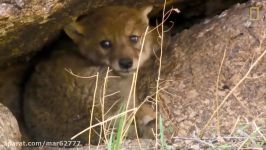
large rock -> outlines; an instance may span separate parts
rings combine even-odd
[[[0,66],[4,66],[11,63],[17,62],[18,59],[23,60],[27,60],[26,57],[31,55],[35,52],[39,50],[45,45],[56,38],[58,34],[62,29],[62,27],[69,23],[76,17],[91,9],[103,6],[114,5],[121,5],[136,6],[140,7],[152,4],[155,8],[153,14],[156,15],[163,7],[164,0],[137,0],[139,1],[131,0],[70,0],[66,1],[54,0],[45,1],[41,0],[2,0],[0,3]],[[188,1],[178,0],[171,0],[166,2],[169,9],[173,4],[182,11],[185,18],[197,17],[206,15],[207,16],[215,14],[237,2],[242,2],[246,0],[233,0],[226,2],[219,0],[213,0],[208,2],[204,0],[192,0]]]
[[[5,1],[5,0],[0,2],[0,66],[6,65],[8,63],[16,62],[18,58],[24,60],[26,55],[27,56],[33,53],[42,48],[46,44],[56,38],[58,34],[66,24],[70,23],[74,18],[82,14],[90,9],[110,5],[116,5],[143,6],[149,4],[158,4],[162,5],[163,1],[159,0],[140,1],[130,0],[126,1],[120,0],[100,0],[70,0],[66,1],[52,0],[47,1],[37,0],[18,0]]]
[[[244,123],[254,121],[261,130],[266,128],[266,100],[266,80],[265,76],[266,66],[266,60],[264,54],[266,50],[266,19],[266,2],[261,0],[257,0],[244,4],[238,5],[209,20],[207,20],[179,34],[173,41],[173,49],[163,52],[162,67],[160,81],[159,103],[167,128],[177,136],[185,136],[204,135],[207,137],[216,136],[218,132],[224,134],[235,133],[232,130],[235,124],[239,126]],[[154,70],[159,68],[155,66],[144,73],[145,77],[141,78],[140,87],[140,92],[150,88],[150,95],[155,95],[154,90],[156,86],[157,75],[154,74]],[[259,17],[254,21],[254,16],[250,16],[250,8],[258,9]],[[154,64],[158,63],[158,58]]]
[[[9,109],[0,103],[0,149],[16,150],[21,149],[21,136],[19,128],[17,121]]]

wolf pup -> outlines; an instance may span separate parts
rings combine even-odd
[[[158,49],[158,35],[154,32],[150,32],[144,37],[145,31],[149,24],[148,14],[153,10],[151,6],[138,9],[121,6],[111,6],[98,9],[86,15],[80,16],[72,23],[65,27],[65,31],[70,38],[75,42],[78,48],[58,48],[61,49],[70,49],[62,53],[60,52],[54,54],[49,58],[39,63],[36,67],[28,83],[25,88],[24,105],[24,115],[26,127],[34,141],[57,141],[70,140],[71,137],[89,126],[99,122],[117,114],[121,108],[125,103],[129,109],[134,108],[140,104],[139,100],[134,100],[134,93],[129,98],[132,81],[132,74],[136,71],[138,66],[143,67],[155,49]],[[136,119],[140,137],[152,138],[154,126],[150,127],[155,118],[155,113],[149,105],[143,104],[136,115]],[[103,131],[99,125],[91,131],[81,135],[76,140],[86,143],[89,141],[93,144],[98,144]],[[99,77],[96,84],[95,78],[80,78],[66,71],[65,68],[70,68],[73,73],[83,76],[89,77],[99,73]],[[109,66],[113,72],[108,73],[111,76],[117,76],[117,78],[108,77],[108,83],[105,82],[106,68],[105,66]],[[134,135],[128,135],[128,137],[134,137]],[[140,52],[143,46],[142,54]]]

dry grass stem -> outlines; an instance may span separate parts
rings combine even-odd
[[[155,102],[156,118],[155,123],[156,121],[155,126],[155,131],[156,129],[155,134],[156,144],[159,144],[158,143],[158,104],[159,92],[159,88],[161,72],[162,63],[163,49],[164,32],[164,26],[165,18],[165,14],[166,0],[164,2],[163,11],[161,27],[161,35],[160,34],[160,32],[158,32],[159,34],[161,38],[160,49],[159,66],[158,71],[158,75],[156,83],[156,87]],[[157,149],[157,145],[156,145],[156,149]]]
[[[215,110],[216,109],[218,108],[219,102],[218,95],[219,89],[220,75],[222,70],[222,66],[223,66],[227,51],[227,45],[224,51],[221,63],[219,69],[217,78],[216,83],[216,89],[215,104],[215,108],[216,106]],[[217,120],[216,125],[216,129],[217,135],[220,137],[221,136],[220,131],[220,122],[219,111],[217,110],[216,116]]]
[[[259,133],[259,134],[263,139],[266,143],[266,138],[261,132],[259,129],[259,128],[256,123],[257,122],[253,121],[252,124],[254,127],[256,132]]]
[[[105,118],[105,114],[104,110],[105,112],[105,106],[104,108],[105,102],[105,100],[106,96],[105,98],[106,91],[106,87],[108,82],[109,70],[110,70],[108,66],[107,68],[106,75],[104,79],[104,82],[102,96],[100,101],[101,103],[102,119],[104,122]],[[107,130],[105,126],[105,124],[102,124],[101,128],[103,129],[104,133],[104,141],[105,141],[109,140],[107,138],[106,130]],[[100,137],[101,139],[101,136]]]
[[[238,116],[236,121],[232,129],[231,128],[230,136],[232,136],[235,131],[238,124],[240,120],[240,116]]]
[[[91,113],[90,120],[90,126],[92,126],[93,117],[95,104],[97,89],[98,89],[98,85],[99,73],[97,72],[95,84],[95,87],[93,96],[93,100]],[[91,140],[91,128],[89,131],[89,139],[88,143],[92,143],[90,142]],[[89,109],[88,111],[90,111]],[[90,150],[90,147],[89,148]]]
[[[251,112],[249,108],[243,104],[243,103],[238,97],[235,93],[232,93],[232,94],[238,102],[243,109],[244,110],[245,110],[248,116],[252,118],[254,118],[254,117]]]
[[[97,73],[96,75],[88,76],[81,76],[74,73],[73,73],[71,69],[67,68],[65,68],[65,72],[66,71],[72,75],[78,78],[88,79],[97,77]]]

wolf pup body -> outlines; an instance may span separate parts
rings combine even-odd
[[[149,23],[147,15],[152,10],[152,6],[138,9],[121,6],[112,6],[98,9],[93,12],[78,18],[64,29],[72,40],[76,43],[77,47],[71,48],[59,47],[52,56],[36,65],[35,69],[25,88],[24,103],[24,113],[25,123],[29,133],[33,141],[67,141],[76,134],[91,125],[96,124],[117,114],[123,105],[127,105],[128,109],[134,108],[140,104],[139,100],[134,100],[134,94],[130,94],[132,81],[132,75],[136,70],[138,66],[143,67],[155,49],[158,49],[158,35],[153,32],[149,32],[143,40],[146,29]],[[136,115],[136,119],[140,137],[152,138],[154,126],[150,124],[155,121],[155,113],[148,104],[143,104]],[[97,144],[100,139],[105,141],[103,134],[111,134],[112,127],[108,131],[102,126],[98,126],[90,131],[78,136],[75,140],[87,143]],[[128,131],[128,137],[135,137],[134,132]],[[113,72],[107,71],[106,66],[110,67]],[[67,72],[66,68],[71,69],[71,72]],[[65,146],[76,146],[74,145],[62,145]],[[98,71],[99,76],[95,76]],[[91,78],[81,78],[85,76]],[[109,76],[105,76],[108,72]],[[140,54],[142,48],[142,54]]]

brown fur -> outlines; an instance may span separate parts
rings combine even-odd
[[[55,141],[68,140],[73,136],[90,125],[90,117],[93,115],[93,124],[97,123],[102,120],[102,112],[106,113],[104,120],[119,113],[119,109],[129,101],[129,109],[139,105],[139,100],[134,100],[134,96],[128,97],[129,95],[132,82],[132,74],[135,70],[140,56],[141,43],[145,30],[148,25],[148,21],[147,14],[151,11],[151,7],[147,7],[138,9],[121,6],[117,7],[108,7],[99,9],[94,12],[79,18],[73,23],[67,26],[65,30],[68,34],[78,46],[79,52],[83,57],[74,52],[67,51],[55,53],[52,57],[38,64],[35,71],[26,87],[24,107],[24,113],[26,125],[30,134],[35,141]],[[155,117],[155,113],[148,104],[144,104],[136,114],[137,123],[140,133],[139,135],[148,138],[153,138],[152,130],[154,129],[154,124],[150,126],[150,122],[154,121]],[[140,59],[140,66],[143,66],[150,57],[154,49],[158,48],[155,32],[151,32],[146,38],[144,45],[143,53]],[[99,81],[95,101],[95,106],[93,114],[91,112],[95,87],[95,78],[85,79],[76,77],[65,71],[65,68],[69,68],[76,74],[83,76],[91,76],[99,72]],[[104,78],[106,74],[106,66],[110,66],[113,70],[109,76],[123,75],[115,78],[108,78],[108,82],[105,95],[111,94],[120,91],[120,93],[111,96],[105,97],[104,110],[101,107],[104,89]],[[128,58],[132,59],[133,63],[132,67],[125,70],[117,64],[121,58]],[[100,127],[93,128],[91,143],[96,144],[99,142],[99,137]],[[100,41],[108,39],[112,42],[112,47],[106,50],[99,46]],[[87,143],[88,141],[88,131],[75,139]],[[136,44],[129,41],[129,35],[136,35],[140,37]],[[93,67],[87,60],[93,61],[95,63],[101,65],[98,67]],[[134,132],[130,131],[128,137],[135,137]]]

